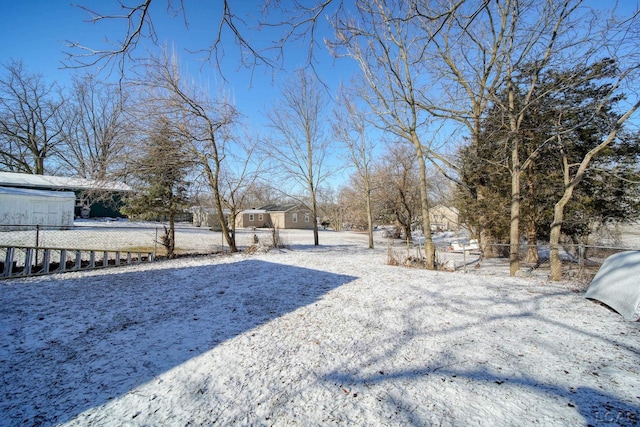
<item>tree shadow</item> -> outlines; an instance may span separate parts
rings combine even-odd
[[[617,339],[613,336],[605,336],[541,314],[539,309],[545,302],[572,292],[560,290],[537,294],[524,298],[501,297],[500,302],[506,307],[496,312],[486,313],[483,307],[497,303],[491,296],[469,300],[451,298],[446,291],[425,290],[423,299],[410,304],[398,326],[382,334],[366,355],[362,356],[357,368],[351,364],[333,369],[320,376],[320,381],[328,386],[337,386],[346,390],[368,391],[377,395],[379,401],[405,425],[422,425],[429,424],[415,408],[427,403],[420,400],[421,394],[386,392],[406,386],[411,391],[413,382],[420,382],[432,375],[429,388],[444,389],[448,383],[466,380],[467,386],[461,386],[464,394],[480,385],[495,390],[495,398],[509,396],[509,392],[503,393],[507,387],[514,387],[536,395],[549,397],[577,411],[586,425],[600,425],[608,423],[629,426],[640,425],[640,405],[625,401],[614,393],[615,387],[601,390],[586,381],[569,386],[567,381],[559,379],[557,383],[545,376],[538,377],[524,365],[523,371],[519,361],[527,354],[510,354],[513,347],[525,353],[533,342],[540,350],[555,354],[563,353],[562,338],[564,334],[572,336],[572,343],[585,342],[600,348],[615,348],[640,361],[640,347]],[[500,328],[506,324],[518,329],[523,335],[512,337],[516,345],[502,346]],[[441,318],[434,316],[434,323],[426,328],[420,317],[435,310],[444,314]],[[521,337],[531,333],[540,334],[540,338],[523,344],[519,342]],[[502,374],[489,366],[499,369],[501,365],[514,371],[517,375]],[[500,419],[481,420],[480,424],[500,424]],[[478,333],[496,333],[497,338],[483,336]],[[465,420],[454,418],[458,424],[466,424]],[[473,350],[459,353],[462,346]],[[594,371],[585,375],[599,375]],[[558,347],[544,348],[545,344]],[[534,355],[541,363],[544,359]],[[445,426],[451,419],[442,421]],[[584,370],[590,365],[585,361]],[[440,399],[436,393],[432,399]],[[634,391],[626,390],[628,396]],[[414,359],[421,362],[408,362]]]
[[[115,270],[81,278],[49,277],[25,283],[12,282],[4,287],[0,311],[4,340],[0,345],[1,401],[2,425],[49,425],[63,423],[86,411],[125,394],[165,372],[214,348],[221,343],[319,299],[328,291],[353,281],[356,277],[256,260],[233,262],[183,268],[168,268],[155,272]]]
[[[329,382],[354,386],[364,386],[368,387],[380,383],[402,380],[431,375],[437,372],[438,376],[458,381],[462,379],[466,379],[473,382],[494,385],[498,387],[520,387],[537,394],[559,398],[571,407],[575,407],[583,419],[585,426],[593,426],[607,424],[622,426],[635,426],[640,424],[640,405],[634,405],[621,400],[615,396],[592,387],[565,388],[552,384],[543,383],[531,377],[506,378],[502,376],[498,376],[484,369],[462,370],[443,368],[437,366],[416,370],[396,372],[386,372],[366,377],[359,377],[334,372],[326,375],[322,379]],[[406,411],[403,415],[408,425],[424,425],[424,421],[410,411]],[[394,401],[387,403],[395,408],[410,408],[414,404]],[[498,423],[499,419],[493,420],[484,420],[483,423]],[[457,420],[463,424],[465,420]]]

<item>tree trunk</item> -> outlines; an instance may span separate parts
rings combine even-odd
[[[528,180],[529,198],[531,205],[530,214],[526,224],[527,234],[527,245],[526,263],[538,263],[539,259],[537,244],[537,230],[535,198],[535,188],[533,179],[529,178]],[[527,175],[531,177],[533,173],[533,165],[529,169],[531,173]]]
[[[374,249],[373,228],[373,218],[371,204],[371,191],[368,185],[365,182],[366,190],[366,207],[367,213],[368,231],[369,249]]]
[[[531,219],[527,225],[527,253],[525,259],[527,263],[536,263],[539,261],[539,257],[537,245],[537,229],[536,225],[535,220]]]
[[[313,196],[312,203],[312,214],[313,228],[314,242],[314,246],[318,246],[319,244],[319,233],[317,217],[317,206],[315,198],[315,196]]]
[[[222,201],[222,197],[219,191],[218,170],[219,172],[219,162],[214,159],[215,165],[215,173],[210,167],[206,158],[203,161],[205,167],[205,171],[208,179],[210,188],[212,189],[216,208],[218,213],[218,217],[224,239],[225,239],[229,247],[230,252],[234,253],[238,251],[235,239],[235,233],[229,229],[229,225],[226,220]],[[215,150],[216,154],[217,156],[217,150]]]
[[[429,207],[427,191],[426,166],[421,144],[415,132],[412,136],[413,143],[416,150],[416,155],[419,167],[420,177],[420,188],[421,206],[422,222],[423,226],[425,258],[425,267],[430,270],[435,270],[435,246],[432,240],[430,226]]]
[[[515,276],[517,271],[520,269],[519,250],[519,245],[520,201],[520,174],[521,176],[518,154],[518,144],[516,142],[512,151],[512,160],[513,168],[512,172],[511,193],[510,228],[510,276]]]
[[[412,236],[411,221],[409,220],[402,224],[403,230],[404,228],[405,239],[408,243],[412,243]]]
[[[494,239],[489,230],[482,226],[479,235],[480,244],[479,244],[481,251],[483,260],[485,258],[489,259],[496,257],[496,252],[494,244]]]
[[[37,155],[35,161],[35,174],[40,175],[44,175],[45,170],[44,169],[44,157],[42,156]]]
[[[550,233],[550,269],[551,267],[550,280],[557,281],[561,280],[562,274],[562,262],[559,253],[559,241],[561,233],[561,227],[564,216],[564,208],[570,198],[565,191],[565,195],[561,199],[554,207],[554,217]]]
[[[173,259],[175,256],[175,213],[173,209],[172,209],[169,215],[169,225],[168,236],[167,255],[168,259]]]

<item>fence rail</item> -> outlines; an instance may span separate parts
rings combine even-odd
[[[69,271],[100,268],[102,267],[137,264],[154,260],[153,254],[148,252],[124,252],[118,251],[71,249],[4,246],[0,246],[0,273],[4,278],[20,277]]]

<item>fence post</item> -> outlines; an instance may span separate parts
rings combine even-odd
[[[580,243],[578,246],[579,267],[579,273],[581,276],[584,272],[584,261],[585,251],[584,244]]]
[[[467,273],[466,253],[466,244],[463,243],[462,245],[463,253],[463,259],[464,273]]]
[[[40,229],[40,224],[36,225],[36,238],[35,245],[36,249],[35,258],[35,265],[39,264],[38,263],[38,253],[37,248],[39,248]]]
[[[6,278],[7,277],[11,276],[13,267],[14,252],[15,248],[13,247],[7,247],[6,249],[5,262],[3,274]]]
[[[66,268],[67,252],[66,249],[61,249],[60,251],[59,262],[59,266],[58,271],[63,272],[67,269]]]
[[[34,249],[32,248],[26,248],[25,251],[25,260],[23,274],[24,276],[28,276],[31,274],[33,262],[33,253]],[[37,255],[37,250],[36,248],[36,250],[35,250]]]
[[[43,261],[42,265],[41,272],[48,273],[50,268],[51,253],[51,249],[44,249],[43,254]]]
[[[82,255],[81,250],[76,250],[75,255],[75,260],[74,269],[76,270],[81,269],[82,259]]]
[[[157,254],[157,250],[158,234],[158,229],[156,226],[155,231],[155,236],[153,250],[153,258],[155,259]]]

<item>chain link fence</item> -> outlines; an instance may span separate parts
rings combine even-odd
[[[21,230],[10,230],[11,226],[4,226],[5,230],[0,230],[0,246],[69,249],[144,252],[151,252],[157,257],[166,256],[166,251],[161,242],[166,230],[164,224],[153,224],[148,226],[130,225],[111,226],[81,225],[65,229],[43,226],[20,226]],[[228,246],[221,232],[212,231],[206,228],[192,226],[188,224],[180,224],[175,227],[175,251],[177,255],[198,254],[208,254],[224,252],[228,250]],[[243,248],[249,247],[255,243],[256,238],[260,241],[265,242],[272,239],[271,230],[266,229],[248,230],[237,230],[236,237],[236,246]]]
[[[154,260],[166,256],[166,249],[162,244],[163,238],[168,229],[163,224],[156,223],[148,225],[122,224],[117,226],[101,225],[79,225],[65,228],[41,226],[1,226],[0,231],[0,275],[7,277],[19,275],[40,274],[52,271],[64,271],[73,269],[102,267],[113,265],[137,263]],[[202,255],[228,252],[229,248],[221,233],[188,224],[179,224],[175,229],[175,255]],[[242,250],[260,244],[264,246],[272,244],[274,236],[273,230],[264,229],[250,230],[242,230],[236,232],[236,247]]]
[[[454,243],[436,242],[436,264],[438,269],[450,271],[462,271],[466,273],[501,275],[510,275],[509,244],[500,244],[490,245],[487,252],[491,252],[491,256],[484,256],[477,243],[471,241],[464,243]],[[640,249],[609,246],[566,244],[562,244],[559,249],[562,266],[563,277],[587,282],[591,281],[606,258],[616,253],[627,251],[640,251]],[[518,276],[532,276],[547,278],[550,273],[550,263],[549,258],[550,246],[547,242],[536,245],[519,244],[520,270]],[[413,267],[424,267],[425,258],[424,245],[420,243],[409,243],[388,239],[388,263],[395,265],[401,265]]]

